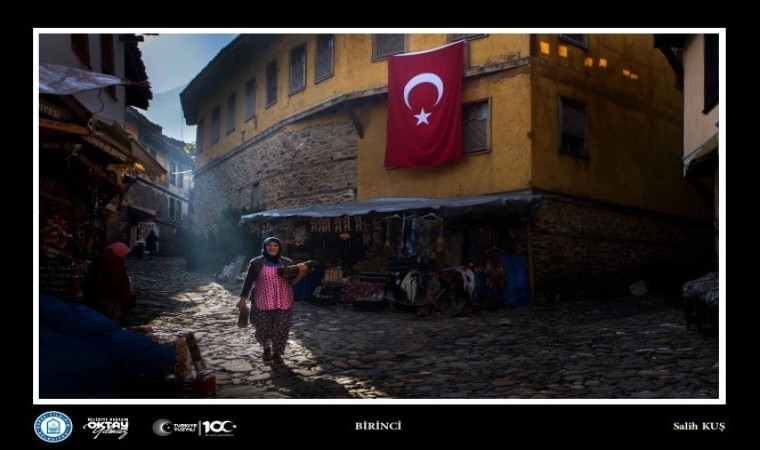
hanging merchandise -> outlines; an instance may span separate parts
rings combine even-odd
[[[310,231],[313,232],[317,231],[317,219],[315,218],[311,218],[310,221]]]
[[[443,252],[443,219],[431,213],[420,218],[419,243],[419,253],[421,261],[426,262],[436,258],[436,253]],[[437,249],[440,245],[440,250]]]
[[[339,217],[335,217],[333,220],[333,231],[339,233],[342,231],[342,225],[341,218]]]
[[[384,251],[390,256],[395,256],[399,255],[399,251],[403,245],[403,219],[397,214],[386,218],[386,238],[384,247]]]
[[[405,218],[404,235],[404,249],[403,247],[404,256],[409,257],[417,257],[419,250],[419,242],[420,220],[416,215],[412,215]]]
[[[351,230],[351,218],[348,216],[344,216],[342,219],[342,231],[345,232],[350,232]]]
[[[356,231],[362,231],[363,229],[363,217],[358,215],[356,216],[354,216],[355,228]]]

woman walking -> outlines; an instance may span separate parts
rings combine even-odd
[[[242,310],[247,309],[247,301],[250,295],[255,314],[255,338],[263,347],[263,361],[278,364],[284,363],[282,358],[292,322],[292,313],[294,293],[292,286],[298,283],[304,276],[308,267],[302,263],[298,264],[299,272],[295,278],[287,279],[277,274],[277,269],[293,264],[292,259],[281,256],[282,248],[282,243],[277,237],[268,237],[263,241],[261,256],[251,259],[240,296],[238,307]],[[254,295],[249,294],[255,282]]]

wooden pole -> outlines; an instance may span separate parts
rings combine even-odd
[[[533,260],[532,243],[530,227],[529,221],[526,225],[526,237],[528,265],[528,277],[531,300],[531,304],[535,303],[535,290],[534,279]]]

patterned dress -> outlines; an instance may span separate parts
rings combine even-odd
[[[265,346],[271,343],[274,353],[283,354],[292,322],[293,288],[289,281],[277,274],[277,266],[265,264],[262,268],[256,283],[254,303],[257,310],[256,327],[256,341]]]

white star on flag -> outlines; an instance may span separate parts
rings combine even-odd
[[[420,114],[416,115],[414,115],[418,120],[416,125],[420,125],[422,123],[429,124],[428,120],[427,120],[431,113],[426,113],[424,109],[425,108],[422,108]]]

